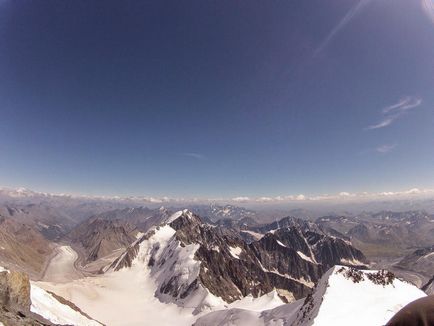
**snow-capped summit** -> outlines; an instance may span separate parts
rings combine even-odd
[[[191,211],[187,209],[182,209],[184,210],[180,210],[174,213],[165,220],[166,225],[171,223],[177,219],[182,217],[190,219],[194,219],[195,217],[195,216]],[[198,221],[200,222],[200,218]]]

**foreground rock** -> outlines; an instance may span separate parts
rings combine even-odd
[[[403,308],[388,322],[386,326],[401,326],[416,325],[425,326],[434,325],[434,296],[427,296],[416,300],[410,303]]]
[[[101,324],[92,319],[71,303],[56,295],[45,291],[31,283],[27,275],[23,273],[14,271],[9,271],[1,268],[0,275],[0,320],[3,324],[12,326],[19,325],[84,325],[95,326]]]
[[[23,273],[12,271],[11,272],[4,270],[0,272],[0,321],[7,325],[52,325],[48,321],[30,311],[31,307],[30,292],[30,284],[28,276]]]

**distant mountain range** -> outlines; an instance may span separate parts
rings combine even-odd
[[[236,318],[241,324],[268,325],[276,321],[298,325],[309,325],[313,320],[326,322],[338,317],[331,302],[347,303],[349,312],[358,313],[356,297],[341,295],[339,291],[363,297],[357,287],[362,286],[373,299],[385,301],[371,315],[385,323],[399,308],[424,294],[415,287],[402,282],[397,276],[413,281],[427,293],[433,293],[434,240],[434,217],[425,211],[415,210],[404,212],[384,211],[342,215],[329,215],[308,219],[289,216],[264,217],[264,213],[232,205],[195,205],[183,210],[163,207],[151,208],[119,204],[115,202],[69,201],[64,198],[60,201],[45,200],[38,203],[25,203],[19,200],[0,204],[0,265],[11,271],[24,272],[29,275],[36,290],[44,299],[33,297],[34,302],[41,302],[38,317],[26,308],[23,319],[41,324],[60,323],[55,315],[60,312],[48,310],[42,302],[53,300],[53,306],[66,303],[76,311],[71,313],[78,318],[98,319],[103,323],[113,319],[115,325],[120,325],[121,314],[114,311],[105,316],[109,302],[116,301],[115,297],[123,297],[123,309],[129,312],[128,297],[147,308],[147,314],[167,306],[177,317],[176,309],[182,312],[182,324],[204,325],[210,322],[225,325],[225,320]],[[59,256],[60,273],[65,272],[66,278],[55,282],[45,278],[45,270],[62,251],[60,246],[72,255],[66,260]],[[373,266],[389,267],[395,274],[367,271]],[[7,321],[19,318],[15,310],[10,310]],[[76,271],[74,278],[68,279],[69,268]],[[130,316],[126,320],[142,320],[139,316]],[[0,281],[0,294],[7,284]],[[0,303],[0,311],[11,308]],[[349,315],[342,313],[339,318],[343,321]],[[413,293],[404,299],[403,292]],[[33,196],[22,191],[24,198]],[[388,283],[392,277],[394,288]]]

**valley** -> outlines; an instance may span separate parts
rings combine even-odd
[[[84,276],[76,267],[76,263],[78,259],[78,255],[70,246],[66,245],[61,245],[56,247],[54,251],[55,253],[48,263],[46,268],[43,274],[42,281],[45,281],[59,283],[63,283],[78,279]]]

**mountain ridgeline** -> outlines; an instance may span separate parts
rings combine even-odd
[[[362,253],[343,240],[321,232],[313,226],[302,228],[296,220],[292,226],[269,231],[256,240],[248,243],[236,230],[220,227],[203,222],[200,217],[186,210],[176,213],[163,224],[151,230],[136,241],[111,265],[109,269],[118,270],[131,267],[135,259],[142,257],[157,277],[159,286],[156,295],[183,305],[200,291],[205,291],[230,303],[249,295],[256,298],[275,289],[284,301],[290,302],[308,295],[314,286],[325,272],[337,263],[358,266],[366,264],[366,259]],[[170,234],[164,238],[163,234]],[[184,261],[186,266],[181,267]]]

